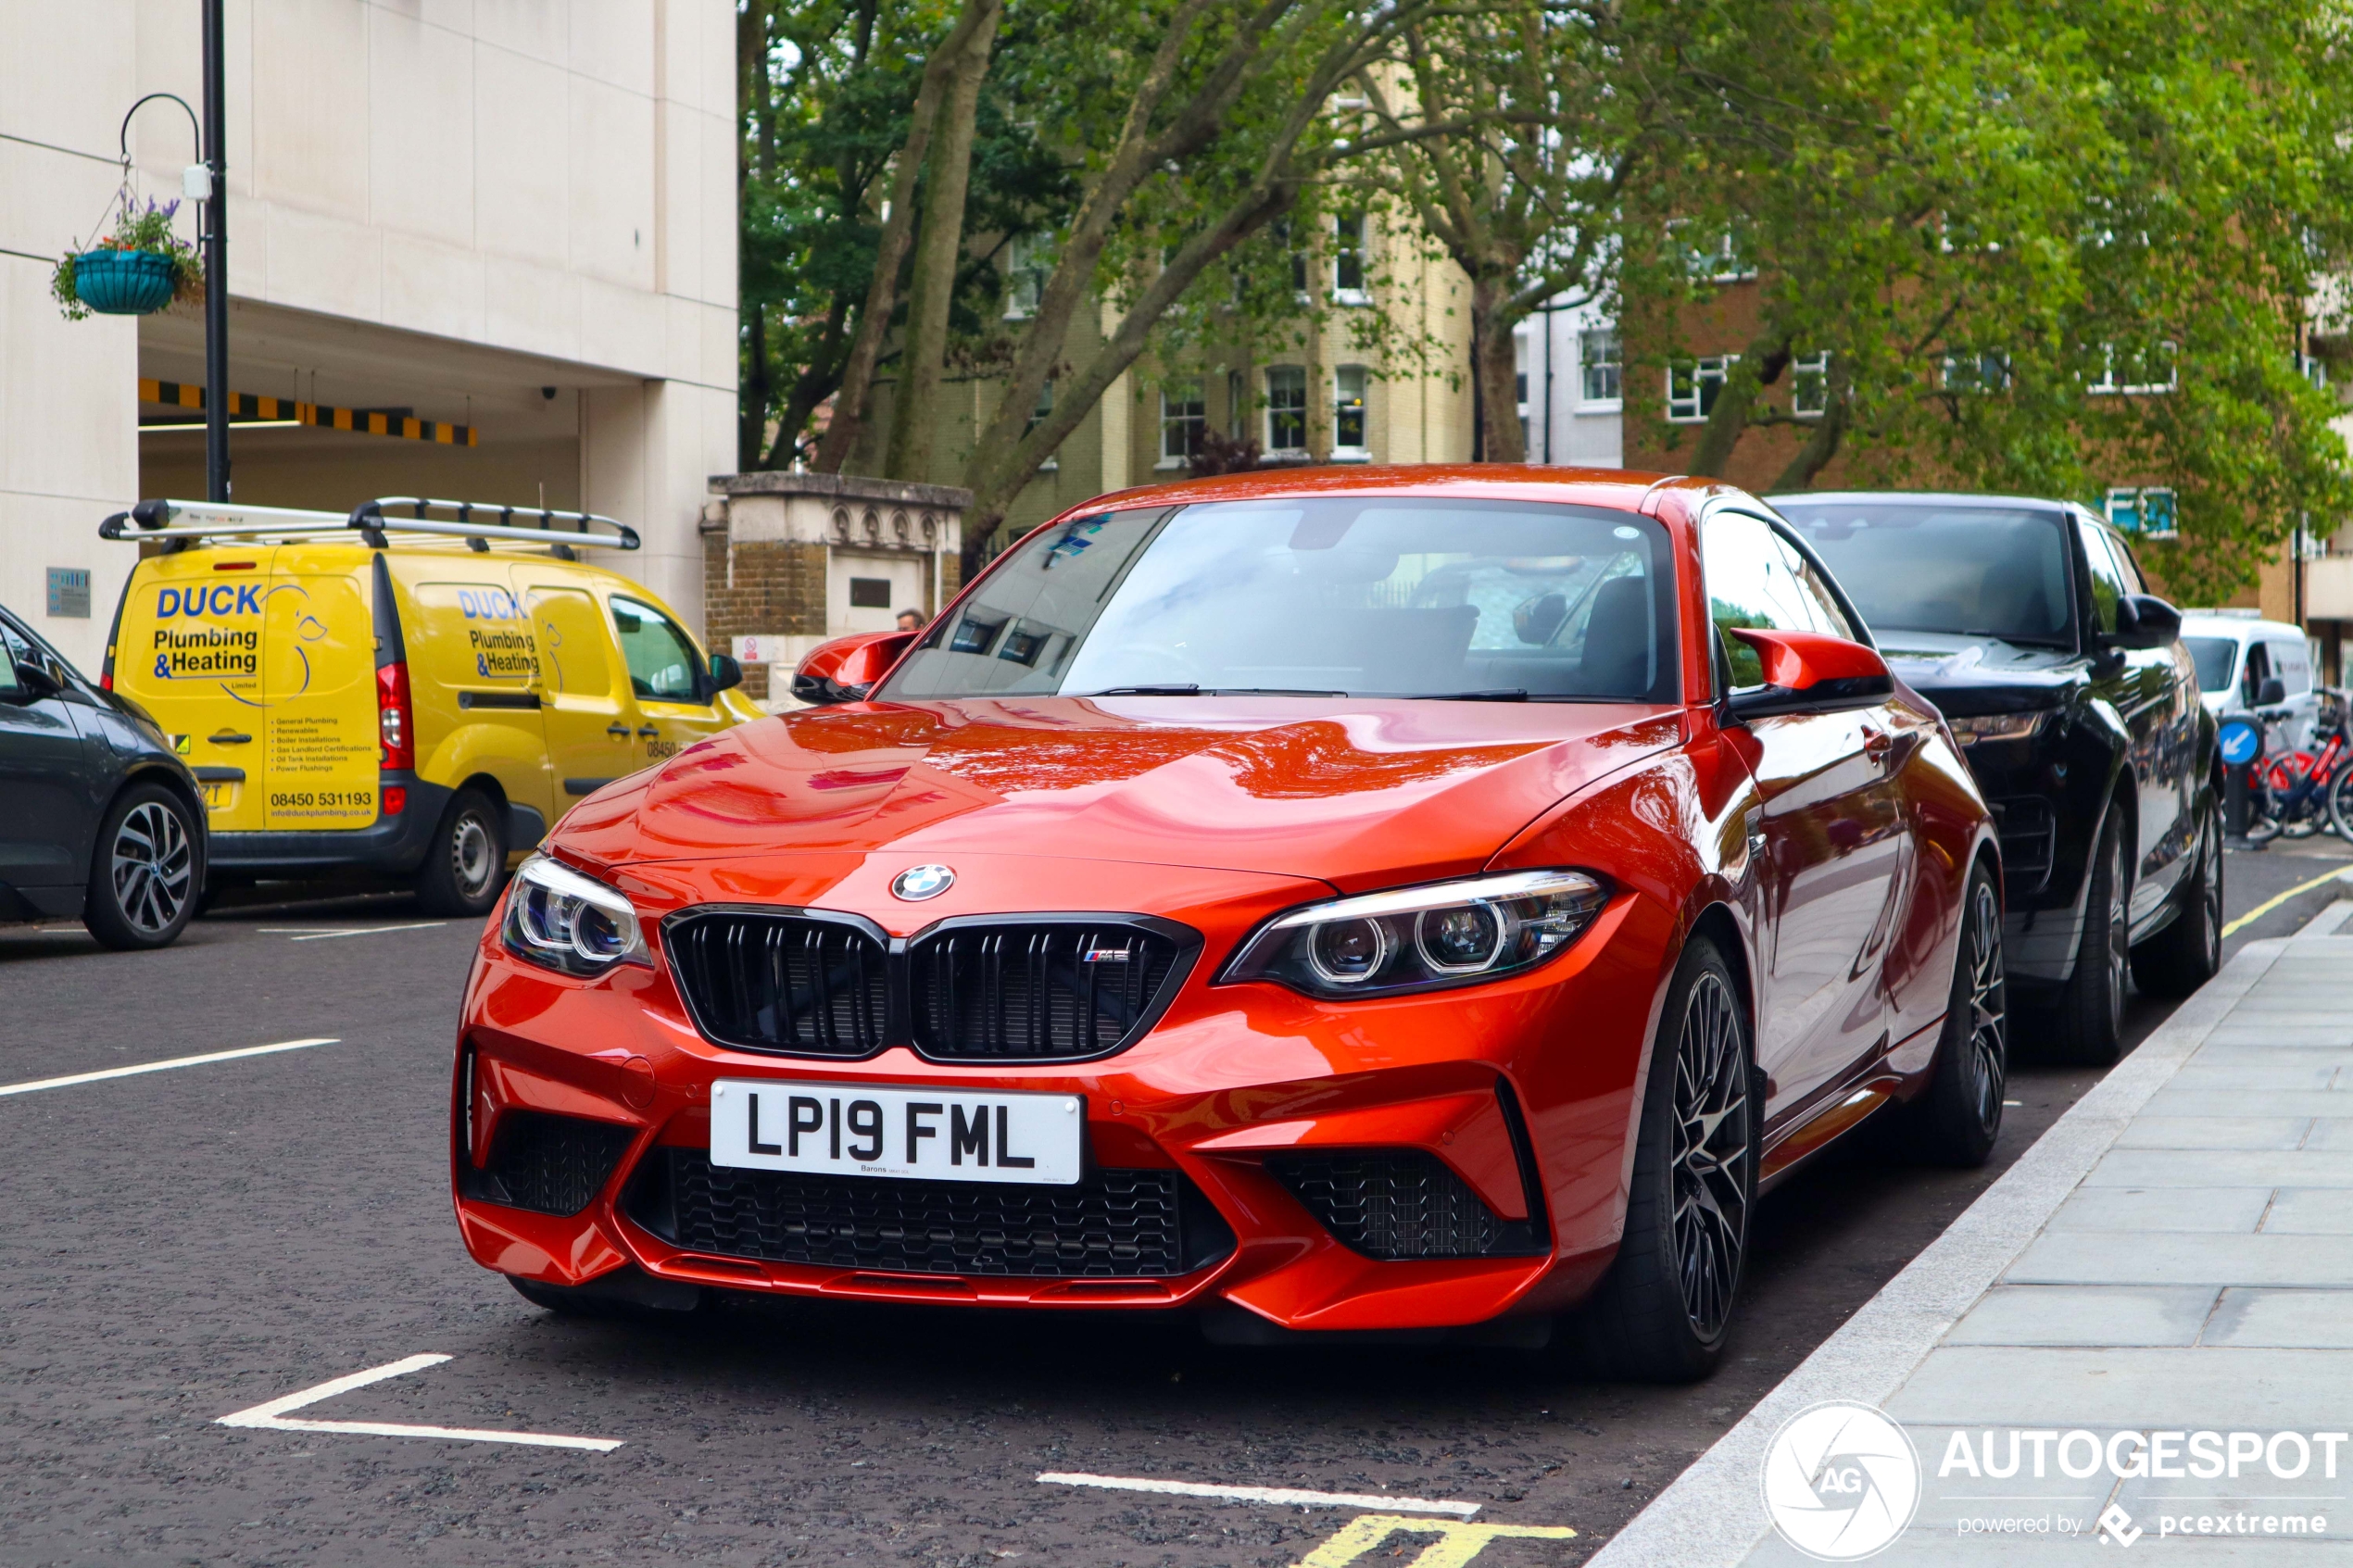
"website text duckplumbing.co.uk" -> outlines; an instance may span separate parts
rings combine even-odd
[[[2129,1480],[2317,1482],[2336,1480],[2352,1433],[2161,1429],[2111,1431],[1994,1428],[1954,1431],[1935,1472],[1941,1483],[2019,1479]],[[2255,1498],[2150,1496],[2139,1507],[2197,1504],[2184,1512],[2143,1515],[2129,1536],[2320,1536],[2327,1531],[2326,1512],[2251,1512],[2233,1505]],[[1957,1516],[1955,1526],[1959,1535],[2077,1535],[2085,1529],[2088,1520],[2055,1507],[2043,1512]],[[2263,1497],[2261,1502],[2299,1501],[2323,1507],[2342,1502],[2339,1495]],[[2124,1517],[2098,1521],[2111,1534]]]

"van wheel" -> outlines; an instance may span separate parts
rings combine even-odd
[[[97,835],[83,911],[84,924],[97,940],[112,949],[130,950],[161,947],[176,939],[191,918],[203,878],[202,832],[186,803],[162,786],[140,784],[124,792],[107,811]]]
[[[507,853],[504,812],[482,791],[471,788],[459,791],[443,815],[415,883],[417,899],[427,913],[444,916],[482,916],[496,903],[505,875]]]

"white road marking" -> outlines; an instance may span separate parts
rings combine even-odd
[[[254,1429],[459,1440],[566,1449],[605,1453],[623,1446],[622,1440],[417,1424],[292,1419],[285,1413],[356,1389],[450,1361],[447,1354],[424,1353],[328,1381],[265,1403],[216,1419],[218,1424]]]
[[[339,1036],[299,1039],[215,1052],[8,1085],[0,1085],[0,1097],[16,1095],[145,1073],[340,1043]]]
[[[1350,1494],[1287,1488],[1205,1484],[1139,1478],[1126,1478],[1078,1473],[1043,1473],[1035,1477],[1038,1483],[1203,1498],[1287,1506],[1377,1508],[1400,1512],[1447,1514],[1466,1518],[1478,1512],[1482,1505],[1473,1502],[1399,1497],[1383,1494]]]
[[[307,941],[422,929],[433,929],[447,925],[447,922],[430,922],[376,927],[323,929],[310,928],[254,928],[258,934],[289,934],[293,941]]]

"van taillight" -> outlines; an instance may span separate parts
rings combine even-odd
[[[382,767],[388,771],[409,771],[414,768],[413,718],[408,673],[405,663],[393,663],[378,668],[377,676]]]

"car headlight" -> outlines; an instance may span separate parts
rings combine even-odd
[[[1294,910],[1267,922],[1240,947],[1219,978],[1220,985],[1265,978],[1324,999],[1359,997],[1478,983],[1530,969],[1565,949],[1601,910],[1608,893],[1599,877],[1578,871],[1537,871],[1510,873],[1343,898]]]
[[[2049,709],[2032,712],[1959,717],[1948,717],[1947,721],[1957,741],[1964,746],[1982,741],[2024,739],[2035,734],[2050,717]]]
[[[623,894],[541,855],[534,855],[515,872],[501,935],[507,949],[526,960],[577,976],[595,976],[623,963],[652,963],[634,907]]]

